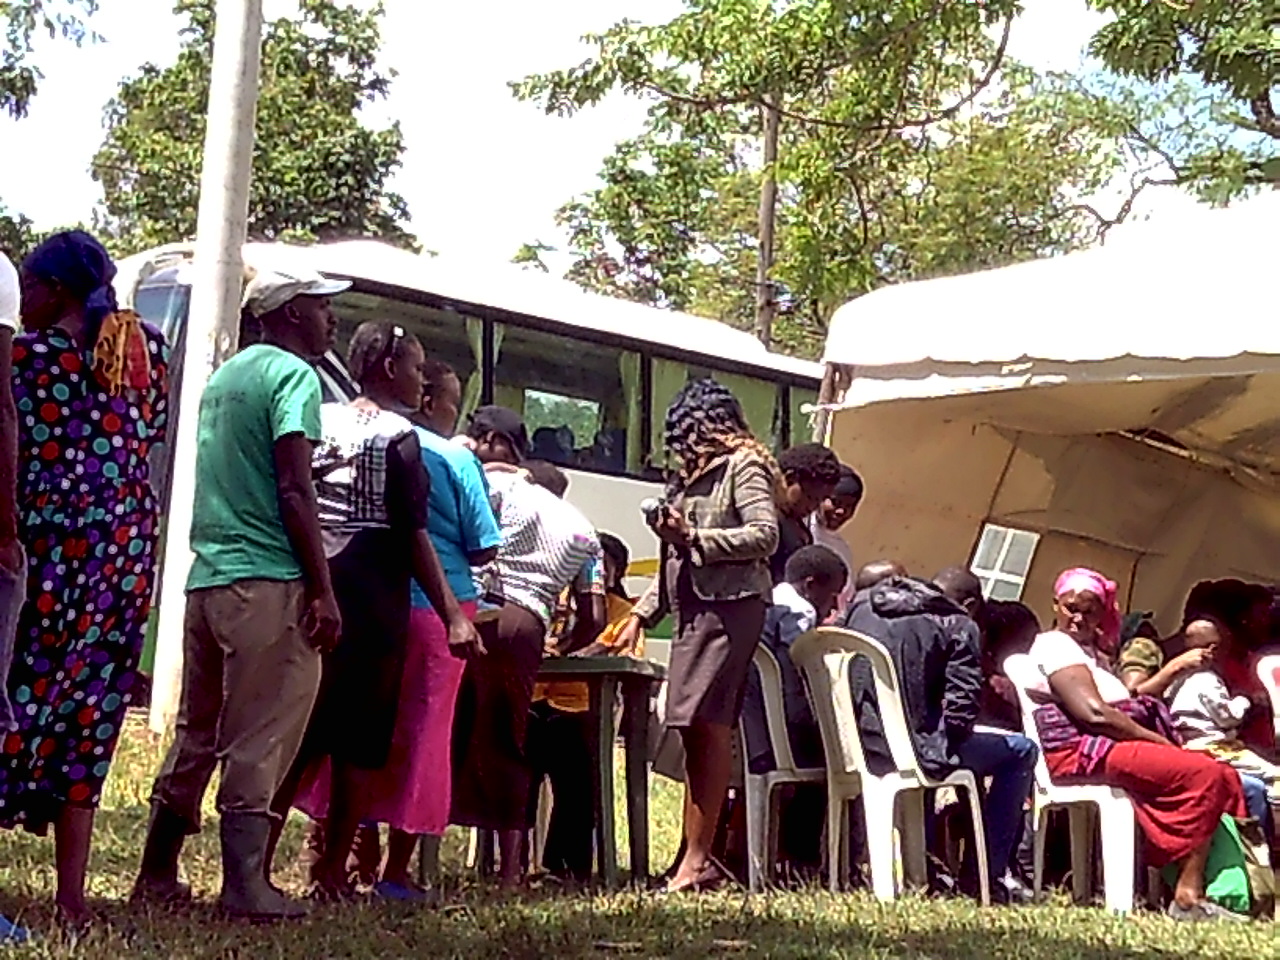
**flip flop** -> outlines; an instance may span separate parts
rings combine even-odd
[[[1205,900],[1188,907],[1183,907],[1173,901],[1169,906],[1166,914],[1175,921],[1184,922],[1196,922],[1219,921],[1248,923],[1250,918],[1231,911],[1211,901]]]
[[[0,914],[0,944],[17,944],[26,943],[30,938],[29,930]]]
[[[427,891],[421,890],[411,886],[385,881],[380,881],[373,886],[373,893],[377,898],[393,901],[420,904],[427,904],[431,898]]]

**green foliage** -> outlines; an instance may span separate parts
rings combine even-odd
[[[0,58],[0,109],[17,118],[23,117],[43,75],[30,59],[33,52],[32,42],[37,34],[42,32],[53,38],[60,37],[79,45],[91,36],[84,22],[97,10],[97,0],[0,0],[0,24],[4,30],[5,47]]]
[[[1099,190],[1121,170],[1128,156],[1127,133],[1142,102],[1120,102],[1062,77],[1040,77],[1004,57],[1004,42],[992,39],[1017,11],[1017,4],[867,0],[686,0],[686,12],[669,23],[651,27],[625,22],[588,41],[596,48],[590,60],[573,68],[513,83],[514,93],[552,113],[570,114],[619,89],[651,103],[645,128],[603,161],[602,186],[564,205],[558,215],[576,259],[568,275],[584,286],[651,304],[708,314],[749,330],[755,315],[759,192],[766,175],[779,183],[776,255],[770,283],[781,312],[773,334],[780,348],[814,355],[835,307],[882,284],[1000,265],[1070,250],[1094,241],[1111,221],[1079,200]],[[779,102],[782,119],[778,160],[771,170],[761,169],[763,106]]]
[[[12,262],[17,263],[38,243],[38,235],[31,220],[20,213],[12,212],[0,205],[0,253],[7,255]]]
[[[538,241],[522,244],[510,262],[520,265],[525,269],[535,269],[544,273],[549,273],[549,268],[542,258],[543,253],[555,252],[555,248]]]
[[[1089,0],[1091,6],[1114,17],[1094,36],[1090,51],[1120,76],[1158,84],[1175,79],[1190,80],[1209,91],[1200,98],[1212,98],[1215,120],[1232,124],[1236,136],[1195,144],[1195,129],[1185,128],[1175,136],[1179,146],[1166,152],[1176,182],[1189,184],[1216,201],[1258,183],[1280,182],[1275,163],[1280,156],[1280,126],[1276,95],[1280,82],[1280,8],[1271,0]],[[1204,109],[1191,112],[1192,117],[1204,117]]]
[[[375,131],[360,124],[360,110],[387,95],[390,77],[377,69],[382,7],[365,10],[329,0],[298,0],[298,17],[273,20],[265,27],[249,224],[250,237],[262,240],[323,240],[372,236],[412,247],[415,242],[402,226],[409,214],[403,198],[388,189],[388,181],[400,165],[405,144],[398,124]],[[110,232],[120,253],[194,236],[214,28],[214,0],[177,0],[176,12],[186,18],[178,62],[164,70],[150,63],[123,84],[106,111],[107,136],[93,163],[93,176],[102,183]]]

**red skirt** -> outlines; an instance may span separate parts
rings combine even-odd
[[[1224,813],[1240,818],[1246,815],[1242,784],[1238,773],[1229,766],[1202,754],[1172,746],[1136,741],[1117,742],[1090,776],[1076,776],[1076,750],[1069,748],[1046,753],[1045,758],[1052,780],[1065,784],[1082,783],[1102,784],[1122,789],[1130,796],[1155,867],[1180,860],[1210,841]]]

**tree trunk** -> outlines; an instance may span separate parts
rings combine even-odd
[[[758,234],[759,245],[756,290],[755,332],[759,340],[768,348],[771,343],[776,307],[775,291],[772,280],[777,194],[776,164],[778,149],[780,118],[777,98],[765,97],[764,108],[764,173],[759,207]]]

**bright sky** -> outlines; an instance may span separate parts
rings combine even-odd
[[[522,242],[559,242],[552,215],[565,200],[592,187],[601,162],[613,145],[637,131],[644,106],[620,97],[570,119],[548,117],[511,96],[506,83],[531,73],[575,64],[589,53],[577,38],[627,17],[656,22],[680,10],[680,0],[489,0],[467,3],[424,3],[419,0],[386,0],[384,65],[398,71],[388,103],[371,115],[371,122],[400,118],[408,148],[396,187],[408,200],[415,231],[426,248],[480,262],[507,262]],[[25,121],[0,120],[0,199],[46,228],[87,219],[100,194],[87,169],[102,136],[102,109],[120,81],[147,60],[166,65],[176,54],[178,20],[171,14],[172,0],[132,0],[105,4],[93,23],[104,42],[79,50],[63,45],[42,45],[38,59],[47,77]],[[1026,0],[1026,11],[1012,30],[1011,54],[1041,69],[1075,70],[1081,64],[1085,45],[1101,20],[1082,0]],[[1184,206],[1177,197],[1155,200],[1160,208]],[[267,0],[268,17],[288,1]]]

